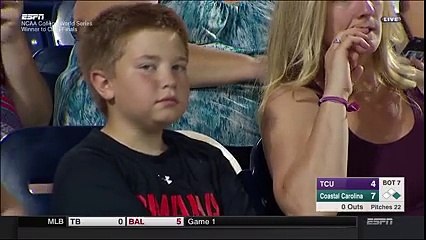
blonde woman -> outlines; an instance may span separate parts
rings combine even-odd
[[[287,215],[336,215],[336,213],[316,213],[316,177],[405,177],[405,215],[423,215],[424,207],[424,136],[423,113],[424,99],[416,87],[416,82],[423,73],[410,65],[410,60],[398,57],[393,46],[402,42],[402,26],[398,23],[381,23],[382,16],[394,16],[390,1],[284,1],[278,3],[273,17],[269,42],[269,84],[265,92],[261,110],[261,130],[266,158],[273,182],[274,195],[280,209]]]

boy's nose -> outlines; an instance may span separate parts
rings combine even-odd
[[[169,71],[164,72],[166,73],[161,74],[160,79],[162,88],[175,88],[177,84],[177,82],[176,77]]]

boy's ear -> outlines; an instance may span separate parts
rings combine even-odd
[[[105,72],[97,70],[91,72],[90,76],[90,80],[93,87],[100,96],[104,99],[108,101],[113,99],[114,97],[114,91],[111,82],[108,77],[108,76]]]

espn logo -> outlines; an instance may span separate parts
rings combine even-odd
[[[388,226],[393,225],[393,218],[367,218],[366,225],[369,226],[377,226],[386,225]]]
[[[44,14],[22,14],[22,20],[44,20]]]

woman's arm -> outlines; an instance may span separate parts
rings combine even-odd
[[[189,59],[188,74],[190,81],[192,87],[204,87],[221,85],[240,82],[249,80],[250,81],[263,78],[265,67],[265,62],[246,55],[210,49],[193,44],[189,44]],[[139,3],[144,2],[150,2],[154,3],[158,1],[77,1],[74,8],[74,19],[81,21],[90,21],[103,11],[113,6]]]
[[[15,105],[18,114],[24,127],[47,125],[51,117],[52,111],[52,99],[47,84],[39,72],[35,63],[25,35],[20,29],[20,18],[22,11],[22,2],[14,2],[10,3],[2,3],[1,16],[2,21],[1,28],[1,55],[7,79],[6,84],[6,88]]]
[[[268,100],[262,120],[262,138],[266,157],[273,182],[273,190],[275,198],[281,210],[287,215],[332,215],[337,213],[317,213],[315,208],[316,177],[345,177],[347,166],[348,136],[348,123],[346,117],[346,108],[340,104],[326,102],[318,106],[318,98],[311,89],[302,88],[296,91],[284,90],[278,90]]]

